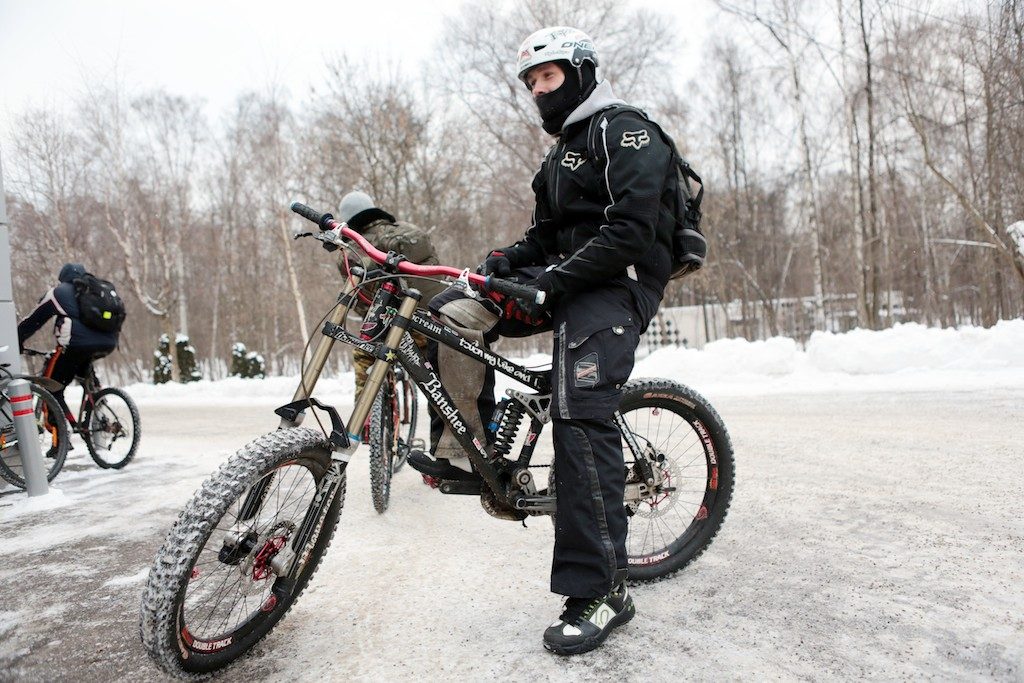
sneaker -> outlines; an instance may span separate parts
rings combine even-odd
[[[543,636],[544,647],[555,654],[570,655],[587,652],[600,646],[614,628],[627,622],[635,616],[635,608],[624,581],[606,596],[599,598],[567,598],[560,619],[546,629]]]
[[[434,458],[421,450],[410,450],[407,461],[411,467],[423,474],[439,480],[481,482],[482,478],[478,473],[467,471],[452,464],[447,458]]]

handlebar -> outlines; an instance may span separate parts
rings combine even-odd
[[[467,277],[470,283],[491,291],[505,294],[514,298],[529,300],[542,305],[546,298],[546,292],[521,284],[488,276],[484,276],[447,266],[419,265],[403,260],[396,263],[389,262],[389,255],[377,249],[360,234],[348,227],[347,223],[338,221],[329,213],[322,214],[299,202],[293,202],[290,207],[293,212],[319,225],[322,231],[335,233],[340,238],[351,240],[376,263],[394,268],[400,274],[429,277],[444,276],[456,278]]]
[[[292,211],[318,225],[322,231],[330,230],[329,223],[333,221],[333,215],[329,213],[321,214],[310,207],[299,202],[293,202],[290,207]]]

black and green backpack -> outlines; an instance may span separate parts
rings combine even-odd
[[[91,274],[86,273],[73,281],[76,299],[79,308],[81,321],[88,327],[103,332],[119,333],[126,315],[124,304],[111,282],[98,278]]]

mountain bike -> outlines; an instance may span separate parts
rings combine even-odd
[[[63,412],[58,401],[46,387],[47,383],[59,387],[58,383],[43,378],[26,375],[14,375],[9,370],[9,364],[0,364],[0,477],[17,488],[25,488],[24,472],[14,424],[13,408],[8,391],[8,386],[13,379],[25,379],[30,382],[33,399],[32,404],[40,442],[40,451],[43,455],[48,481],[52,481],[63,467],[70,444],[70,439],[67,422],[63,418]]]
[[[119,388],[102,386],[94,367],[90,366],[89,376],[76,378],[82,388],[82,395],[76,416],[69,413],[66,417],[73,432],[81,436],[92,458],[99,467],[106,469],[120,469],[126,466],[136,455],[141,435],[140,418],[137,406],[128,394]],[[32,349],[24,349],[25,356],[50,359],[52,354]],[[44,369],[43,377],[52,382],[47,376],[48,370]]]
[[[206,674],[228,665],[266,636],[290,608],[315,573],[333,537],[344,502],[347,465],[359,445],[362,429],[390,369],[397,364],[405,370],[454,434],[483,481],[436,481],[440,494],[477,496],[486,512],[498,518],[521,521],[529,516],[556,515],[556,498],[551,486],[541,487],[532,473],[534,451],[543,426],[550,421],[551,371],[528,369],[472,343],[435,317],[417,310],[418,291],[403,286],[401,277],[450,277],[469,294],[476,288],[537,301],[542,295],[528,286],[449,267],[412,265],[396,253],[383,254],[344,224],[296,202],[291,210],[320,225],[320,231],[307,233],[332,249],[359,249],[384,268],[388,275],[376,292],[359,335],[350,334],[342,325],[359,284],[347,279],[336,306],[325,318],[319,341],[291,402],[276,409],[281,426],[243,447],[201,486],[176,520],[156,556],[142,599],[140,628],[143,645],[160,668],[173,675]],[[630,520],[627,544],[630,581],[641,582],[664,579],[688,565],[708,547],[724,520],[733,489],[733,452],[727,430],[715,409],[697,392],[667,379],[639,379],[626,383],[615,419],[622,437],[626,479],[624,502]],[[460,412],[433,367],[427,363],[407,331],[417,331],[518,381],[529,390],[507,390],[492,444],[486,445]],[[311,395],[335,341],[361,348],[377,357],[346,424],[335,409]],[[320,429],[300,427],[307,413],[315,418]],[[521,443],[517,456],[510,457],[515,443]],[[515,440],[526,424],[525,439]]]

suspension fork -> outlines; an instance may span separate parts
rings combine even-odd
[[[417,290],[408,290],[399,307],[398,312],[391,320],[383,345],[379,347],[377,359],[370,369],[364,389],[357,398],[347,427],[349,438],[357,442],[361,441],[362,427],[372,407],[372,403],[382,384],[391,366],[397,358],[396,352],[406,331],[421,296]]]
[[[336,340],[322,334],[315,348],[310,362],[306,367],[299,385],[293,397],[292,402],[310,397]],[[274,478],[272,473],[263,478],[252,487],[241,507],[237,519],[243,522],[248,521],[254,517],[261,507],[267,492]],[[328,319],[332,324],[341,325],[348,307],[343,305],[356,289],[361,279],[354,283],[354,276],[346,278],[342,291],[338,298],[338,302]],[[282,418],[279,428],[297,427],[302,423],[305,413],[300,411],[293,421]]]
[[[315,348],[310,361],[306,366],[299,384],[293,396],[292,402],[310,397],[322,371],[335,342],[334,338],[322,334]],[[327,320],[335,325],[342,325],[348,307],[343,305],[353,294],[359,283],[353,283],[354,276],[345,279],[345,284],[338,299],[338,303]],[[299,412],[294,421],[282,418],[279,428],[298,427],[304,418],[304,412]]]
[[[397,356],[396,351],[407,328],[421,296],[416,290],[409,290],[402,301],[397,314],[392,318],[383,344],[378,351],[378,358],[370,370],[364,389],[358,397],[347,427],[349,440],[357,444],[361,439],[361,431],[373,401]],[[318,487],[312,505],[308,508],[291,546],[292,553],[281,560],[282,577],[275,584],[275,591],[285,591],[290,589],[291,582],[295,581],[298,562],[317,530],[325,513],[330,507],[340,487],[343,473],[347,463],[347,456],[344,460],[332,459],[330,468]]]
[[[634,460],[640,471],[639,473],[643,478],[648,486],[655,486],[655,477],[652,465],[648,457],[647,449],[642,448],[637,440],[635,435],[626,422],[620,411],[616,411],[613,418],[623,437],[634,456]]]

